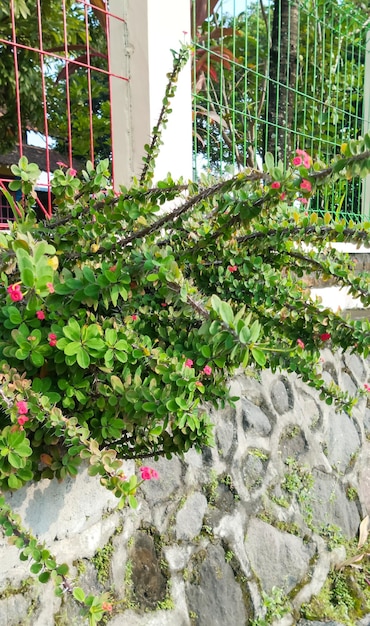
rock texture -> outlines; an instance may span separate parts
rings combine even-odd
[[[296,378],[266,371],[258,379],[237,377],[232,381],[232,394],[241,397],[236,406],[214,414],[216,446],[200,455],[191,450],[183,459],[162,460],[151,463],[159,472],[161,480],[144,483],[140,490],[138,510],[115,511],[115,499],[84,472],[62,483],[44,481],[9,496],[10,503],[41,541],[45,541],[60,562],[66,561],[70,565],[72,582],[91,594],[110,590],[114,608],[107,622],[112,626],[238,626],[255,625],[340,626],[351,623],[361,626],[370,626],[370,609],[359,592],[356,616],[344,620],[340,603],[327,615],[306,607],[313,597],[321,593],[335,565],[344,561],[355,544],[360,522],[370,511],[370,410],[365,398],[359,402],[351,417],[319,401],[318,394]],[[77,606],[68,593],[61,599],[54,597],[52,585],[41,586],[30,577],[27,564],[19,562],[18,553],[0,534],[0,624],[8,626],[86,626]],[[363,361],[352,355],[333,355],[325,349],[323,364],[328,378],[338,381],[344,390],[370,383],[370,361]],[[126,474],[136,471],[133,463],[127,463]],[[346,567],[337,575],[346,580]]]

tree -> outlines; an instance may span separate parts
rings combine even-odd
[[[14,50],[11,44],[13,32],[9,3],[0,7],[0,37],[9,43],[0,43],[0,151],[5,152],[14,147],[18,140],[18,102],[20,106],[22,135],[28,130],[45,131],[43,95],[47,100],[48,132],[56,140],[56,149],[68,154],[69,124],[72,131],[74,156],[86,159],[90,157],[90,119],[86,112],[91,106],[97,156],[109,156],[110,121],[109,117],[109,84],[107,72],[92,71],[91,79],[92,99],[89,103],[88,74],[85,66],[89,58],[95,67],[107,71],[107,42],[102,15],[95,7],[88,12],[89,42],[86,41],[84,6],[71,0],[66,1],[65,25],[59,0],[44,0],[41,7],[43,49],[48,53],[40,56],[40,37],[37,11],[34,3],[29,0],[16,0],[14,7],[16,41],[19,45],[14,56]],[[68,49],[68,58],[75,63],[68,63],[68,76],[66,72],[65,62],[60,58],[64,53],[66,45]],[[69,100],[70,118],[67,117],[67,99]],[[96,0],[95,4],[101,7],[101,2]],[[18,73],[18,82],[16,78],[16,68]]]
[[[370,321],[354,320],[325,308],[311,298],[304,278],[309,274],[327,277],[361,299],[365,306],[370,304],[369,273],[356,273],[350,259],[330,246],[331,241],[350,241],[370,247],[370,224],[346,226],[346,222],[298,210],[317,189],[351,176],[366,175],[370,170],[370,137],[347,144],[327,168],[302,151],[287,171],[267,152],[263,171],[250,168],[228,180],[219,180],[210,186],[174,181],[169,177],[152,188],[155,159],[161,142],[162,125],[158,124],[146,153],[141,179],[117,196],[109,185],[108,159],[95,166],[89,161],[79,178],[73,169],[59,168],[51,181],[57,210],[50,223],[37,223],[32,212],[33,186],[40,172],[23,157],[13,171],[12,190],[22,189],[26,200],[17,205],[8,193],[17,221],[0,237],[1,302],[0,322],[0,486],[2,491],[17,489],[29,481],[76,474],[83,459],[89,463],[90,472],[118,497],[119,506],[136,503],[137,478],[123,476],[121,459],[181,455],[192,447],[199,450],[212,443],[212,425],[207,408],[234,401],[229,392],[228,377],[240,366],[252,376],[264,367],[296,373],[321,393],[328,403],[348,412],[370,389],[368,382],[352,396],[323,378],[319,351],[327,345],[369,356]],[[59,564],[21,525],[0,494],[0,522],[20,550],[22,560],[33,559],[32,571],[44,583],[52,576],[59,594],[71,591],[94,625],[107,607],[107,597],[86,596],[68,580],[68,566]],[[179,71],[188,58],[186,48],[177,55],[163,103],[161,121],[166,122]],[[176,199],[176,207],[158,214],[164,203]],[[144,466],[143,479],[154,475]]]
[[[366,16],[351,2],[329,5],[325,2],[289,3],[284,0],[277,0],[270,8],[261,3],[250,3],[245,11],[236,16],[222,15],[216,9],[202,25],[198,40],[198,58],[202,54],[203,81],[196,81],[198,148],[216,168],[228,164],[241,168],[246,164],[256,166],[267,150],[287,161],[296,147],[305,148],[324,159],[330,159],[341,143],[360,134],[363,83]]]

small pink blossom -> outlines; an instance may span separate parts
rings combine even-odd
[[[312,190],[312,186],[309,180],[303,179],[300,185],[300,189],[305,191],[309,192]]]
[[[296,152],[297,156],[302,158],[302,160],[304,167],[308,169],[310,167],[312,160],[310,156],[306,151],[301,149],[297,149]]]
[[[131,315],[132,322],[133,321],[139,320],[138,319],[138,315],[136,314],[135,314]]]
[[[26,415],[20,415],[17,419],[18,424],[21,426],[21,430],[23,430],[23,424],[30,420],[29,419]]]
[[[66,167],[67,169],[68,165],[61,161],[57,161],[56,164],[60,167]]]
[[[48,282],[47,284],[46,282],[46,286],[49,291],[50,294],[53,294],[55,291],[54,285],[50,282]]]
[[[364,387],[365,391],[370,392],[370,384],[366,383],[365,382]]]
[[[76,176],[77,172],[77,170],[73,168],[69,168],[68,172],[72,177]]]
[[[305,346],[304,342],[300,339],[298,337],[297,342],[298,347],[300,347],[302,349],[306,348],[305,347]]]
[[[48,337],[49,343],[49,344],[51,347],[55,347],[57,343],[57,335],[53,333],[49,333]]]
[[[44,311],[40,310],[38,310],[37,312],[36,310],[36,315],[37,319],[41,320],[45,320],[45,315]]]
[[[229,265],[228,268],[227,268],[229,272],[233,273],[237,271],[238,270],[238,266],[236,265]]]
[[[192,361],[189,357],[188,359],[186,359],[185,363],[185,367],[191,368],[193,365],[193,359]]]
[[[298,166],[302,165],[303,162],[301,157],[297,156],[296,158],[295,156],[292,160],[293,165]]]
[[[143,466],[139,468],[141,473],[141,479],[144,480],[157,479],[160,477],[159,476],[158,472],[154,469],[150,467],[146,466]]]
[[[27,414],[28,412],[28,406],[26,401],[19,401],[15,403],[19,414]]]
[[[10,285],[7,289],[7,291],[12,301],[15,302],[19,301],[23,299],[23,295],[19,284],[12,284],[14,285]]]
[[[203,369],[204,374],[209,375],[207,376],[211,375],[212,371],[212,368],[208,365],[206,365]]]
[[[297,199],[300,203],[306,205],[304,204],[308,204],[308,202],[307,198],[301,197],[297,198]]]
[[[320,338],[322,341],[326,341],[330,340],[331,336],[331,334],[329,333],[322,333],[321,335],[320,333]]]
[[[162,302],[161,305],[163,307],[167,307],[168,306],[166,302]]]
[[[108,602],[103,602],[102,605],[102,609],[103,611],[112,612],[113,608],[112,604]]]
[[[115,272],[117,268],[117,265],[114,265],[110,267],[109,270],[111,272]]]
[[[198,380],[198,381],[195,382],[195,385],[198,387],[202,387],[204,386],[202,382]]]
[[[286,193],[284,192],[280,194],[279,198],[282,202],[283,201],[286,199]]]
[[[275,181],[271,184],[271,188],[274,189],[279,189],[281,187],[281,183],[277,181]]]

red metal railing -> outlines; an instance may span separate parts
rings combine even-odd
[[[111,44],[109,35],[113,20],[119,20],[123,29],[124,20],[111,12],[103,0],[76,0],[51,0],[46,3],[39,0],[27,0],[21,3],[16,0],[10,0],[8,8],[0,8],[0,180],[5,186],[13,177],[9,166],[25,154],[30,161],[35,161],[44,172],[44,181],[40,183],[39,208],[47,218],[52,214],[51,174],[60,160],[78,171],[89,158],[92,162],[108,156],[113,161],[111,135],[110,94],[110,82],[112,77],[127,81],[127,77],[117,76],[111,72],[110,52]],[[4,225],[9,216],[8,204],[0,190],[0,227]],[[33,149],[31,143],[37,144]]]

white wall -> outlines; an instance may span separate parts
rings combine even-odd
[[[143,166],[143,146],[151,141],[151,130],[156,123],[162,106],[167,77],[172,68],[172,56],[171,49],[178,50],[184,40],[190,41],[190,6],[188,0],[110,0],[111,12],[124,18],[125,24],[113,18],[110,19],[110,40],[111,72],[120,76],[128,77],[128,81],[112,77],[111,83],[114,165],[115,184],[129,184],[133,176],[139,177]],[[163,144],[155,172],[155,180],[163,179],[169,171],[175,179],[181,176],[192,178],[191,68],[189,62],[179,79],[176,96],[173,100],[172,113],[166,130],[163,137]]]

